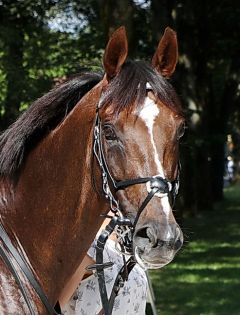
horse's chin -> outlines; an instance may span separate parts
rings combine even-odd
[[[153,269],[159,269],[170,263],[173,259],[173,257],[163,258],[158,259],[158,261],[150,261],[145,257],[144,256],[138,248],[136,245],[134,252],[134,255],[137,262],[144,270]]]

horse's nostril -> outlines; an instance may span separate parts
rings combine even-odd
[[[168,239],[161,238],[159,239],[153,228],[152,228],[148,226],[148,227],[141,228],[136,231],[134,237],[134,241],[138,248],[142,250],[145,250],[145,248],[151,249],[157,248],[160,250],[175,251],[177,251],[181,248],[182,244],[181,236],[180,238],[179,236],[180,233],[178,233],[177,237],[168,238]]]
[[[144,241],[145,245],[149,245],[149,243],[151,247],[153,247],[157,246],[157,238],[154,232],[151,228],[147,227],[140,229],[137,232],[136,230],[135,236],[136,240],[140,241],[141,240],[142,244]]]
[[[157,242],[156,235],[154,235],[154,232],[149,228],[147,228],[146,231],[147,236],[152,246],[152,247],[157,246]]]
[[[147,238],[148,237],[147,234],[147,228],[141,228],[143,229],[139,229],[138,232],[137,230],[135,236],[141,238]]]

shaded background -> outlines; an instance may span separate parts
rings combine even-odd
[[[63,79],[84,69],[101,70],[102,56],[109,34],[119,26],[126,25],[129,40],[130,56],[150,61],[159,40],[166,26],[170,26],[177,31],[179,43],[179,62],[176,72],[171,80],[179,95],[186,113],[188,128],[187,132],[181,143],[181,159],[182,167],[180,196],[178,201],[176,214],[179,220],[191,225],[190,232],[186,231],[186,237],[192,239],[192,251],[201,248],[201,242],[195,244],[191,232],[197,231],[201,234],[208,229],[216,232],[216,222],[210,220],[222,214],[222,219],[226,221],[226,228],[232,217],[240,219],[239,211],[233,216],[226,212],[232,204],[240,204],[239,186],[226,197],[231,203],[222,202],[224,195],[224,188],[236,182],[240,167],[240,87],[239,83],[240,71],[240,5],[238,0],[185,1],[169,0],[155,0],[143,1],[123,0],[119,1],[109,0],[37,0],[33,1],[23,0],[0,0],[0,130],[4,130],[23,111],[37,98]],[[223,307],[223,312],[211,310],[207,313],[198,309],[194,311],[190,309],[177,313],[177,309],[182,307],[180,299],[176,307],[172,309],[175,314],[228,314],[227,309]],[[175,279],[155,272],[152,276],[155,282],[162,278],[162,290],[169,279]],[[163,312],[164,305],[169,302],[157,297],[160,314],[173,314]],[[229,234],[226,229],[221,235],[223,244]],[[231,315],[240,315],[240,307],[236,306]],[[231,288],[230,295],[239,288],[239,281],[237,287]],[[190,258],[183,257],[183,265],[188,263]],[[180,286],[176,286],[169,294],[173,294]],[[202,221],[202,229],[198,229],[198,223]],[[181,261],[174,268],[181,268]],[[206,235],[206,247],[210,246]],[[161,293],[154,283],[160,297]],[[201,299],[197,303],[204,303]]]

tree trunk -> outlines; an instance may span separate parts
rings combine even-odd
[[[134,55],[137,44],[137,40],[135,35],[134,18],[134,12],[135,6],[133,0],[123,0],[119,1],[109,0],[101,0],[100,3],[100,12],[102,22],[104,26],[104,35],[107,42],[109,37],[118,27],[122,26],[126,27],[129,45],[129,56]]]
[[[172,14],[173,9],[175,4],[175,0],[161,0],[163,1],[155,0],[151,0],[151,6],[152,26],[152,30],[153,38],[152,38],[154,42],[159,41],[160,38],[164,30],[167,26],[173,27],[174,29],[174,20]]]
[[[217,202],[223,199],[223,181],[225,162],[224,156],[225,152],[225,142],[224,140],[222,141],[217,141],[212,143],[212,148],[211,146],[212,154],[212,166],[211,170],[212,184],[213,202]]]

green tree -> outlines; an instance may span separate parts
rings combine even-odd
[[[52,6],[55,5],[55,1],[49,1],[41,0],[32,2],[30,1],[15,1],[3,0],[0,4],[0,35],[1,47],[4,48],[1,54],[2,71],[5,75],[5,81],[6,93],[4,103],[2,107],[1,129],[5,128],[11,122],[18,116],[21,102],[27,92],[26,79],[27,73],[24,65],[25,41],[26,37],[33,37],[40,33],[42,28],[45,23],[44,19],[46,11]]]
[[[240,9],[237,0],[209,1],[150,0],[142,1],[126,0],[122,1],[104,0],[88,0],[75,1],[59,0],[17,1],[3,0],[0,4],[0,75],[1,129],[5,128],[29,103],[51,87],[56,80],[72,73],[81,71],[85,67],[99,70],[105,45],[110,33],[121,25],[126,25],[129,39],[130,55],[150,61],[156,46],[166,26],[170,26],[177,30],[179,42],[179,65],[172,81],[179,94],[186,112],[189,128],[188,134],[182,144],[182,208],[194,211],[209,208],[222,197],[226,135],[234,132],[234,139],[238,139],[239,127],[239,85],[240,69],[238,35],[240,31],[239,13]],[[56,20],[60,20],[60,26],[54,27]],[[53,26],[49,27],[51,21]]]
[[[239,48],[236,36],[240,29],[240,25],[238,17],[239,7],[236,1],[223,1],[219,3],[215,1],[203,1],[195,3],[187,0],[182,3],[178,2],[175,9],[177,29],[180,35],[179,40],[182,44],[180,57],[181,65],[184,70],[180,72],[180,90],[184,93],[186,105],[192,109],[192,114],[198,117],[194,123],[193,115],[190,116],[191,137],[190,141],[191,149],[190,160],[195,168],[194,175],[187,174],[186,181],[192,182],[191,186],[196,191],[190,195],[195,197],[189,204],[196,203],[197,208],[209,208],[215,201],[219,201],[223,196],[224,152],[226,136],[229,131],[229,120],[232,114],[236,109],[236,99],[240,72],[238,57]],[[186,159],[186,173],[189,163]],[[189,191],[185,189],[185,199],[187,195]],[[229,19],[226,25],[226,15]]]

